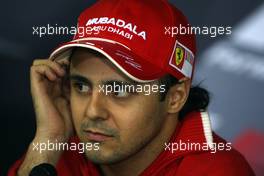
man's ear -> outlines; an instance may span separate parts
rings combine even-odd
[[[166,97],[167,105],[167,112],[170,113],[177,113],[182,109],[184,105],[187,100],[189,93],[191,84],[191,80],[187,78],[184,78],[178,81],[180,82],[170,88]]]

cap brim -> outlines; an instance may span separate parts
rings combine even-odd
[[[71,53],[71,49],[75,47],[81,47],[91,49],[96,51],[100,53],[110,60],[118,69],[131,79],[138,82],[150,82],[158,79],[164,75],[163,70],[147,61],[145,59],[141,58],[134,53],[127,47],[119,43],[112,41],[103,40],[97,39],[87,39],[83,40],[74,40],[70,42],[64,44],[54,50],[50,56],[50,59],[54,60],[58,60],[70,57]]]

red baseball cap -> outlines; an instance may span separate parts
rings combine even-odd
[[[78,19],[77,32],[72,41],[63,44],[52,52],[49,59],[56,60],[69,58],[74,47],[79,47],[88,48],[97,51],[102,54],[107,58],[119,69],[130,78],[138,82],[149,82],[160,78],[168,74],[172,75],[179,79],[186,77],[192,78],[194,66],[194,57],[196,50],[195,36],[192,34],[184,34],[174,31],[178,28],[190,28],[187,19],[181,12],[165,0],[100,0],[93,5],[82,12]]]

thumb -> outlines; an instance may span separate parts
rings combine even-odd
[[[67,137],[69,137],[73,135],[73,129],[72,116],[70,104],[70,101],[64,97],[62,97],[57,101],[57,105],[59,112],[60,112],[64,122],[65,128],[65,135],[66,133]]]

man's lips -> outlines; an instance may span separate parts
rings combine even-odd
[[[95,141],[100,142],[108,140],[112,138],[114,136],[110,135],[94,130],[84,130],[85,133],[87,138],[92,141]]]

